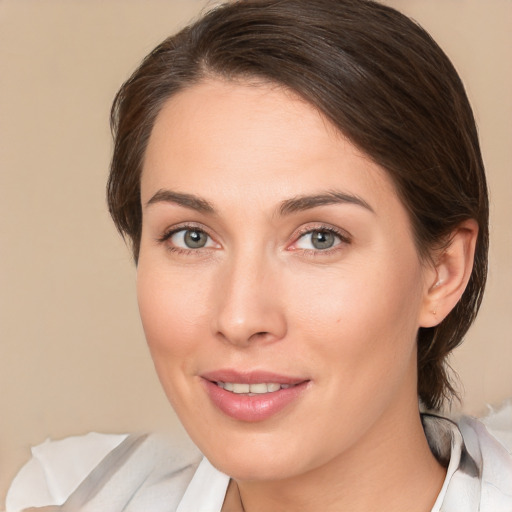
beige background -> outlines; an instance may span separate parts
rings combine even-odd
[[[128,252],[108,219],[103,195],[111,145],[108,124],[109,105],[118,87],[138,62],[154,45],[201,10],[207,2],[200,0],[87,0],[0,0],[0,479],[0,504],[8,482],[29,454],[29,445],[53,438],[94,430],[106,432],[179,428],[153,372],[138,318],[134,290],[135,272]],[[475,108],[491,188],[493,239],[489,288],[480,317],[463,347],[451,359],[465,386],[464,410],[474,414],[484,413],[486,403],[497,405],[512,393],[512,239],[510,223],[512,216],[512,57],[512,0],[389,0],[390,4],[399,7],[422,23],[446,50],[462,75]]]

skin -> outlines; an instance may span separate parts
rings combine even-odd
[[[416,335],[419,326],[434,325],[444,317],[462,292],[454,287],[445,289],[456,273],[462,285],[467,271],[452,272],[447,256],[438,267],[422,262],[415,246],[408,216],[386,173],[337,132],[314,108],[284,89],[264,83],[227,82],[211,79],[178,93],[165,104],[156,121],[146,153],[141,182],[143,225],[137,281],[139,306],[148,343],[159,376],[166,393],[192,439],[217,468],[233,477],[223,510],[241,510],[237,485],[246,511],[281,510],[430,511],[446,473],[431,454],[421,426],[417,402]],[[209,400],[199,375],[220,368],[267,371],[309,379],[307,390],[281,412],[262,422],[242,422],[226,416]],[[284,201],[335,191],[361,201],[324,204],[311,208],[280,212]],[[163,241],[166,234],[187,226],[207,232],[207,245],[198,249],[187,248],[181,232]],[[311,230],[334,229],[338,234],[332,248],[322,251],[312,245]],[[202,204],[178,204],[163,190],[191,195],[209,203],[214,212],[196,208]],[[475,229],[461,229],[460,246],[467,252]],[[456,260],[462,265],[471,259],[465,256]]]

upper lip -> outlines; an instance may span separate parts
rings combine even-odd
[[[265,383],[287,384],[292,385],[310,380],[303,377],[298,377],[280,374],[271,371],[253,370],[242,371],[233,369],[220,369],[218,370],[210,371],[200,374],[201,377],[212,382],[224,382],[248,384]]]

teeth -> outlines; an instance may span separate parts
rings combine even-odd
[[[262,384],[251,384],[249,387],[249,391],[252,393],[268,393],[269,389],[268,388],[268,384]]]
[[[228,391],[230,391],[236,394],[261,394],[275,392],[281,389],[287,389],[291,387],[291,384],[268,383],[257,383],[251,384],[239,383],[221,382],[217,382],[218,386]]]
[[[233,392],[237,394],[248,393],[250,392],[250,385],[248,384],[233,383]]]

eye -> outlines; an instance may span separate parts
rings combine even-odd
[[[217,246],[208,234],[200,229],[196,228],[183,228],[171,233],[165,237],[175,248],[184,249],[199,249]]]
[[[294,245],[294,248],[306,250],[327,250],[339,245],[342,241],[346,241],[346,239],[332,229],[314,229],[302,234]]]

